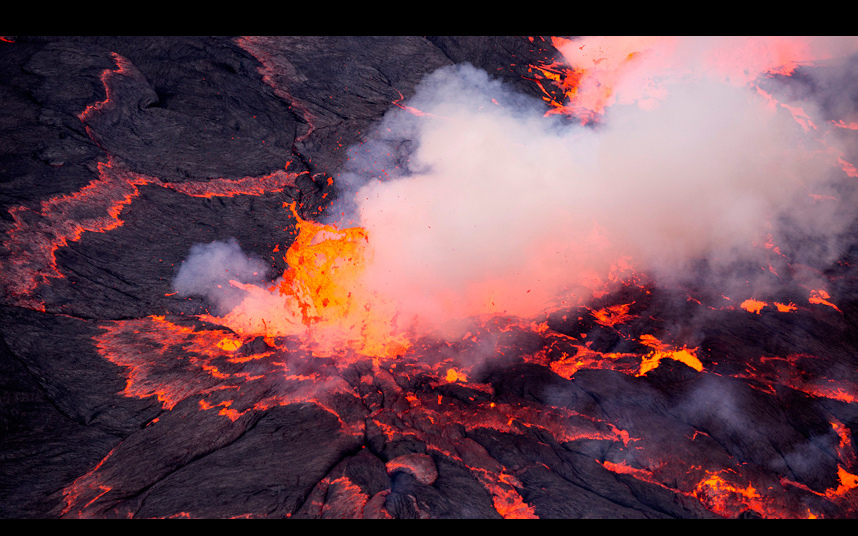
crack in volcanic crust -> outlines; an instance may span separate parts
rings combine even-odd
[[[98,353],[125,373],[124,397],[156,400],[162,412],[63,489],[59,517],[138,517],[152,491],[175,482],[183,469],[242,439],[271,412],[306,411],[321,429],[336,431],[312,446],[328,456],[315,473],[298,476],[300,490],[285,517],[425,518],[470,511],[439,493],[460,486],[479,515],[512,518],[588,516],[574,504],[579,497],[618,517],[849,517],[858,514],[858,462],[853,434],[858,373],[849,357],[850,310],[819,278],[789,287],[789,292],[748,295],[720,288],[695,293],[677,283],[658,286],[626,256],[612,261],[604,274],[584,274],[581,285],[590,295],[569,297],[527,319],[496,312],[471,316],[450,332],[418,330],[400,318],[397,306],[362,285],[363,270],[373,262],[372,233],[363,227],[342,228],[302,219],[293,203],[285,205],[298,223],[284,258],[289,267],[277,281],[264,285],[229,281],[245,298],[227,312],[190,317],[162,315],[101,322],[93,343]],[[107,232],[122,225],[121,212],[140,195],[139,186],[157,186],[195,197],[260,196],[294,187],[299,174],[280,170],[265,176],[178,183],[136,173],[109,159],[98,163],[98,178],[75,193],[42,201],[39,211],[21,205],[10,210],[13,222],[5,244],[10,260],[3,268],[6,297],[14,304],[46,311],[33,296],[38,287],[63,276],[54,253],[88,232]],[[564,114],[596,127],[617,95],[609,85],[587,85],[605,56],[586,66],[558,62],[530,67],[552,115]],[[756,246],[768,264],[753,268],[784,284],[798,270],[769,238]],[[82,122],[111,105],[110,78],[127,72],[126,60],[114,53],[117,68],[101,74],[107,96],[79,114]],[[807,131],[819,128],[804,111],[779,103]],[[404,104],[401,97],[390,104],[421,120],[435,115]],[[143,449],[151,468],[125,472]],[[624,49],[618,65],[632,65],[644,54]],[[851,178],[854,169],[839,152],[831,152],[838,166]],[[306,141],[314,130],[311,112],[301,109],[308,131],[296,141]],[[173,426],[198,431],[172,441]],[[554,47],[567,51],[579,43],[557,38]],[[790,76],[799,64],[788,61],[777,74]],[[232,513],[234,517],[264,517],[270,512]],[[182,510],[169,517],[198,517],[196,510]],[[266,83],[274,84],[269,62],[262,69]],[[773,100],[769,93],[753,85],[756,94]],[[791,328],[801,325],[807,333],[794,335]],[[845,366],[825,366],[841,358]],[[570,497],[558,507],[556,496]],[[830,335],[834,343],[816,344]]]
[[[544,327],[503,324],[451,346],[442,342],[451,357],[440,360],[438,342],[421,341],[401,357],[380,359],[340,356],[323,361],[302,348],[300,339],[245,337],[195,321],[152,317],[146,319],[114,322],[103,325],[104,333],[95,340],[101,355],[127,369],[128,383],[123,394],[143,398],[156,395],[165,410],[172,410],[184,399],[196,400],[199,410],[231,421],[278,406],[309,402],[335,415],[343,431],[360,437],[382,456],[386,445],[416,441],[424,444],[431,457],[463,465],[490,495],[497,511],[504,517],[535,517],[538,511],[521,496],[522,478],[529,469],[506,467],[472,437],[487,430],[504,435],[521,436],[576,450],[583,444],[606,442],[615,446],[612,459],[596,458],[605,470],[664,488],[670,492],[700,501],[707,509],[730,518],[748,510],[765,517],[816,517],[829,510],[822,501],[848,504],[854,500],[856,477],[845,468],[856,464],[849,430],[837,421],[830,424],[838,439],[837,486],[819,491],[784,476],[779,481],[730,455],[725,458],[690,457],[697,465],[689,466],[681,459],[662,458],[666,445],[646,437],[634,437],[608,420],[567,408],[524,401],[504,402],[493,383],[471,383],[458,378],[474,376],[475,369],[457,361],[490,334],[516,333],[512,341],[526,334],[546,336],[545,343],[560,334]],[[88,516],[92,506],[110,500],[111,483],[98,475],[101,463],[67,490],[66,514]],[[680,440],[690,452],[713,452],[709,434],[698,430]],[[339,416],[337,397],[359,398],[369,413],[362,417]],[[319,485],[346,487],[338,491],[364,507],[371,496],[345,481],[330,481]],[[630,353],[624,356],[645,364],[649,355]],[[632,366],[621,371],[633,378],[642,377]],[[546,356],[523,358],[545,362]],[[450,381],[450,369],[460,373]],[[605,354],[604,361],[617,359]]]
[[[144,185],[155,185],[195,197],[232,197],[238,195],[261,195],[278,192],[294,187],[297,174],[279,170],[265,176],[234,179],[222,178],[201,182],[174,183],[122,169],[110,159],[97,165],[99,178],[72,194],[52,198],[42,202],[39,212],[23,206],[10,209],[14,224],[7,232],[8,239],[3,243],[8,253],[8,262],[2,267],[5,274],[4,283],[6,294],[15,304],[43,311],[46,305],[31,298],[31,294],[39,285],[48,283],[50,279],[65,277],[57,267],[55,254],[57,249],[80,239],[84,232],[108,232],[122,225],[121,213],[140,193],[138,187]]]
[[[173,190],[192,197],[231,197],[239,195],[259,196],[283,191],[287,188],[295,188],[295,182],[300,173],[287,173],[291,161],[286,163],[283,170],[277,170],[265,176],[232,179],[224,178],[176,183],[130,171],[115,163],[108,153],[107,162],[97,162],[97,178],[76,192],[42,201],[38,211],[25,206],[8,209],[14,223],[7,232],[8,237],[4,244],[8,260],[2,264],[4,290],[7,297],[14,304],[45,312],[45,305],[30,296],[39,285],[48,283],[50,279],[65,277],[57,267],[55,253],[57,249],[80,239],[84,232],[107,232],[122,226],[121,213],[140,194],[138,186],[154,185]],[[112,57],[117,66],[115,70],[107,69],[102,72],[101,79],[105,92],[105,99],[88,106],[77,116],[83,123],[90,138],[98,144],[97,138],[87,123],[90,118],[111,106],[111,78],[129,74],[130,61],[113,51]]]
[[[698,501],[711,511],[731,518],[748,510],[764,517],[815,517],[829,510],[819,501],[851,502],[856,479],[845,467],[855,467],[855,457],[848,428],[832,423],[838,438],[838,486],[818,491],[783,475],[775,488],[771,476],[730,455],[714,460],[695,456],[692,467],[681,459],[660,458],[666,444],[644,437],[635,437],[609,420],[565,407],[525,402],[505,402],[493,383],[467,381],[482,374],[467,357],[492,340],[498,358],[517,351],[521,361],[547,367],[573,383],[582,369],[613,370],[644,381],[669,358],[701,373],[705,369],[697,348],[673,347],[648,334],[630,337],[641,314],[634,308],[654,292],[635,277],[626,282],[626,292],[636,293],[633,301],[595,309],[564,310],[538,324],[499,318],[479,322],[457,343],[418,339],[390,356],[329,347],[322,351],[300,333],[291,336],[237,332],[192,321],[156,317],[105,324],[96,344],[102,356],[127,369],[128,383],[123,394],[142,398],[156,396],[165,410],[172,410],[182,399],[195,399],[200,411],[214,413],[233,422],[251,413],[298,403],[311,403],[335,415],[343,432],[364,438],[381,457],[387,445],[411,441],[421,442],[432,457],[463,465],[490,496],[495,509],[503,517],[536,517],[538,511],[521,496],[523,469],[510,470],[470,436],[489,430],[502,435],[521,436],[566,446],[602,441],[615,445],[614,459],[595,459],[607,471],[631,477]],[[615,353],[592,350],[590,345],[549,327],[574,316],[581,322],[586,315],[601,331],[638,344],[636,351]],[[783,369],[780,374],[740,373],[734,377],[768,382],[771,397],[778,394],[772,385],[783,384],[819,397],[824,395],[788,378],[804,376],[816,384],[793,358],[762,359],[760,363],[775,363]],[[69,490],[66,511],[88,516],[87,510],[109,496],[110,486],[99,479],[97,470]],[[344,479],[319,483],[326,490],[348,495],[347,501],[357,501],[347,511],[357,515],[372,497]],[[336,397],[359,398],[369,413],[363,418],[338,414]],[[690,452],[711,434],[696,429],[681,439]],[[537,352],[521,354],[517,348],[523,335],[539,340]],[[319,245],[311,239],[298,240],[289,250]],[[339,240],[338,235],[322,230],[333,245]],[[309,226],[314,234],[324,226]],[[508,344],[497,342],[507,336]]]

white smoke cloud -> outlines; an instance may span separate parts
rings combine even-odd
[[[616,84],[615,99],[606,103],[598,122],[587,126],[559,115],[546,115],[546,103],[516,93],[486,73],[466,64],[444,68],[425,78],[404,108],[392,108],[367,140],[349,150],[349,161],[336,180],[342,191],[332,213],[340,227],[355,223],[367,229],[371,253],[362,284],[383,301],[396,303],[399,323],[436,328],[458,318],[497,313],[530,317],[557,303],[575,304],[591,296],[593,287],[608,280],[610,271],[630,260],[634,267],[667,282],[683,276],[689,264],[704,259],[714,267],[706,284],[725,293],[759,284],[744,274],[739,282],[728,268],[738,260],[762,263],[764,240],[784,245],[797,237],[816,244],[813,255],[833,261],[839,250],[837,235],[855,217],[852,210],[831,211],[825,203],[814,204],[809,194],[838,197],[839,206],[852,206],[836,183],[844,177],[836,158],[848,153],[849,144],[811,129],[797,111],[823,126],[819,108],[803,94],[800,101],[775,103],[769,94],[778,84],[771,78],[764,89],[748,82],[759,67],[725,71],[720,67],[736,60],[730,55],[760,43],[744,40],[719,56],[708,41],[679,40],[670,47],[643,52],[626,75],[614,70],[606,80]],[[266,265],[243,254],[235,240],[195,246],[173,283],[179,295],[205,295],[222,315],[246,298],[244,315],[266,320],[266,333],[273,317],[291,308],[280,295],[260,288],[252,297],[228,281],[262,284]],[[716,68],[686,70],[714,57]],[[581,92],[600,88],[590,80],[582,82]],[[618,54],[620,64],[633,56]]]
[[[582,282],[595,275],[603,278],[618,258],[630,255],[636,267],[666,279],[680,272],[688,262],[701,258],[727,263],[753,255],[752,245],[777,232],[778,219],[786,215],[800,222],[801,233],[831,235],[846,224],[825,214],[803,219],[790,211],[838,172],[832,161],[785,108],[776,106],[749,87],[701,77],[670,85],[658,93],[658,102],[614,104],[594,128],[544,115],[545,104],[515,94],[481,70],[464,65],[439,70],[422,83],[407,105],[413,110],[393,109],[378,127],[379,135],[352,150],[353,159],[340,177],[354,191],[337,210],[367,229],[375,256],[367,271],[367,283],[380,294],[399,303],[402,313],[434,325],[452,317],[499,312],[527,316],[537,313],[560,294],[585,294]],[[802,108],[812,115],[815,107],[805,101]]]
[[[188,258],[183,262],[173,281],[173,287],[180,297],[201,296],[206,298],[213,307],[212,314],[222,314],[228,312],[246,297],[248,293],[230,284],[230,280],[251,284],[260,284],[265,281],[268,266],[264,261],[245,255],[236,239],[230,238],[227,242],[215,241],[208,244],[196,244],[191,247]]]

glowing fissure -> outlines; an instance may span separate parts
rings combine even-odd
[[[199,396],[198,406],[204,411],[218,409],[219,414],[235,420],[249,411],[263,411],[276,406],[300,403],[312,403],[336,416],[344,430],[360,434],[359,424],[345,422],[329,405],[326,398],[339,393],[354,394],[341,378],[314,374],[295,374],[293,367],[305,366],[276,360],[278,353],[267,351],[246,356],[236,354],[243,344],[254,338],[240,338],[228,331],[201,329],[189,324],[181,325],[158,315],[136,320],[116,321],[102,326],[104,332],[95,338],[96,347],[102,356],[127,370],[128,380],[123,394],[130,397],[145,398],[155,395],[165,410],[170,410],[187,397]],[[261,397],[253,393],[250,385],[256,382],[276,384]],[[259,360],[256,374],[250,374],[243,369],[246,362]]]
[[[792,354],[784,356],[762,356],[756,361],[749,361],[746,366],[746,371],[742,373],[735,373],[736,377],[755,380],[765,386],[772,392],[775,385],[783,385],[812,396],[832,399],[848,403],[858,402],[858,384],[847,379],[837,378],[826,378],[808,372],[808,366],[804,362],[816,360],[816,356],[805,354]]]
[[[628,432],[619,429],[610,423],[566,409],[553,407],[536,407],[490,402],[476,402],[466,405],[453,398],[418,391],[405,394],[410,407],[396,410],[378,409],[369,417],[372,427],[384,433],[389,441],[397,441],[409,437],[425,443],[429,450],[462,463],[486,489],[491,494],[495,509],[505,518],[536,518],[535,508],[524,501],[517,490],[521,485],[513,471],[504,467],[491,457],[482,446],[460,433],[486,428],[509,434],[529,434],[534,428],[548,434],[560,443],[582,440],[596,440],[615,441],[624,448],[637,439],[630,438]],[[376,381],[386,376],[377,372],[374,379],[366,377],[366,381]],[[415,373],[426,367],[418,364]],[[399,386],[391,385],[392,390],[400,391]]]
[[[39,213],[23,206],[11,208],[9,212],[15,223],[9,231],[5,246],[9,252],[8,263],[2,270],[9,276],[4,279],[8,295],[24,304],[30,304],[29,296],[36,287],[52,278],[61,278],[65,277],[56,267],[55,251],[59,248],[78,240],[84,232],[106,232],[121,226],[123,222],[118,218],[122,211],[139,194],[138,186],[151,182],[151,178],[116,170],[109,161],[98,165],[99,177],[77,192],[43,201]],[[88,217],[77,217],[78,212],[86,213],[93,205],[106,213],[102,216]],[[40,304],[38,308],[43,310],[44,306]]]
[[[393,426],[385,424],[382,409],[371,421],[393,441],[409,436],[426,443],[429,449],[463,463],[491,494],[496,510],[505,517],[532,517],[536,515],[533,507],[522,500],[513,474],[486,455],[473,458],[474,444],[464,438],[439,439],[437,431],[463,425],[465,430],[489,428],[505,433],[520,434],[536,426],[560,443],[585,439],[614,441],[626,447],[640,440],[606,422],[560,408],[537,408],[485,402],[465,406],[445,397],[417,392],[406,394],[412,408],[391,417],[399,424]],[[210,384],[195,388],[199,393],[236,392],[234,396],[199,399],[198,403],[202,411],[214,411],[233,421],[250,409],[264,410],[275,405],[305,401],[320,403],[312,396],[275,396],[250,404],[238,398],[248,378],[239,379],[241,370],[229,372],[228,363],[247,363],[250,359],[236,355],[239,338],[227,332],[176,325],[162,317],[154,317],[142,323],[114,322],[99,341],[99,348],[106,357],[129,368],[129,396],[149,396],[156,391],[132,387],[137,377],[136,362],[124,361],[113,352],[121,351],[128,357],[138,355],[134,348],[126,346],[127,339],[137,339],[141,331],[153,334],[154,340],[143,343],[151,354],[133,359],[157,364],[166,357],[154,358],[150,348],[160,347],[165,351],[182,348],[183,352],[203,354],[194,362],[210,379]],[[712,469],[691,489],[678,489],[674,491],[697,499],[714,512],[731,518],[747,509],[766,517],[809,517],[813,514],[779,502],[776,496],[762,493],[753,485],[745,483],[734,484],[725,477],[731,473]],[[307,394],[330,390],[331,385],[321,388],[321,377],[288,374],[284,364],[272,361],[279,381],[292,379],[309,383]],[[605,468],[671,489],[651,472],[605,461],[601,463]],[[839,488],[813,494],[837,501],[854,487],[854,478],[841,466]],[[469,373],[463,368],[451,368],[440,362],[433,370],[439,385],[446,384],[445,371],[456,370],[457,377]],[[676,351],[651,336],[640,339],[656,353]],[[546,336],[552,336],[547,326],[534,324],[531,329]],[[624,371],[634,376],[643,366],[640,355],[635,355],[640,364]],[[369,383],[384,377],[377,368],[374,374],[363,379]],[[832,424],[844,443],[848,430]],[[173,402],[185,394],[173,391],[165,400]],[[99,484],[92,494],[100,496],[107,484]],[[252,360],[269,359],[264,352]],[[92,503],[99,497],[87,497],[87,502]],[[596,367],[605,368],[607,363],[597,363]],[[488,395],[493,396],[490,386],[486,386]],[[164,332],[175,334],[166,338]],[[399,363],[387,360],[388,365]]]
[[[771,504],[765,500],[751,484],[744,486],[732,482],[721,475],[729,474],[730,470],[714,473],[710,473],[708,477],[701,481],[693,492],[693,495],[711,510],[726,517],[735,517],[744,510],[749,509],[765,517],[782,517],[783,513],[777,509],[773,509]]]
[[[295,139],[295,142],[306,141],[316,128],[311,111],[300,101],[292,97],[284,87],[277,74],[278,61],[265,51],[265,37],[255,36],[243,36],[236,39],[236,43],[257,59],[263,65],[257,69],[262,76],[263,81],[272,88],[274,92],[288,103],[289,108],[297,111],[306,125],[306,131]],[[289,63],[288,69],[295,69]]]
[[[723,517],[734,518],[747,511],[751,511],[764,518],[786,519],[791,518],[816,518],[821,516],[790,494],[781,494],[780,490],[772,486],[763,487],[754,484],[752,477],[746,473],[744,464],[740,464],[733,468],[717,469],[705,469],[700,466],[686,468],[690,484],[681,484],[675,488],[668,484],[655,472],[648,469],[629,466],[624,460],[618,463],[605,460],[599,462],[608,470],[618,474],[627,475],[641,481],[656,485],[675,493],[696,499],[707,509]],[[805,492],[832,500],[839,500],[858,484],[858,478],[838,466],[839,487],[817,492],[804,485],[782,478],[780,484],[784,490],[789,487],[798,488]],[[676,478],[666,477],[676,487]]]
[[[77,117],[85,124],[92,114],[100,111],[111,102],[111,95],[112,91],[110,87],[109,80],[112,76],[119,75],[127,75],[132,65],[128,60],[115,52],[111,52],[112,57],[117,66],[115,70],[106,69],[100,76],[105,92],[105,99],[87,107]]]
[[[481,422],[483,415],[460,415],[457,420],[455,412],[451,413],[449,408],[445,407],[443,412],[424,409],[412,417],[403,414],[403,419],[414,426],[406,431],[427,444],[427,448],[463,464],[491,495],[495,509],[503,518],[536,518],[534,507],[523,500],[516,488],[521,486],[515,477],[504,467],[495,460],[477,443],[466,437],[441,438],[431,431],[440,427],[447,429],[451,423],[468,422],[466,417],[477,418],[473,426],[482,426]],[[430,426],[420,425],[424,419],[429,422]]]
[[[697,355],[698,348],[676,348],[662,342],[653,335],[645,334],[639,337],[638,342],[652,349],[649,353],[643,354],[627,352],[599,352],[591,349],[591,342],[587,341],[583,342],[564,334],[549,330],[545,333],[548,344],[536,354],[525,358],[529,361],[547,366],[553,371],[564,378],[571,379],[579,369],[609,369],[635,376],[641,376],[658,367],[663,358],[681,362],[699,372],[705,368]],[[612,328],[622,323],[618,317],[609,324]],[[637,317],[622,312],[622,321]],[[627,305],[616,306],[615,311],[627,311]],[[624,333],[617,332],[621,337],[629,338]],[[597,323],[606,325],[598,316]]]
[[[835,419],[831,424],[834,431],[836,432],[840,439],[837,449],[838,456],[841,461],[848,466],[853,466],[858,460],[853,443],[852,435],[850,429],[840,422]]]
[[[77,513],[79,516],[83,516],[83,510],[89,506],[99,498],[112,489],[112,488],[101,483],[97,476],[94,476],[104,463],[113,453],[116,449],[112,449],[93,469],[76,479],[68,486],[63,490],[63,494],[65,505],[61,512],[61,516],[68,514],[81,499],[88,494],[94,494],[94,498],[90,499]],[[96,488],[99,492],[93,493]]]
[[[605,307],[591,312],[592,316],[595,316],[596,322],[604,326],[612,327],[617,324],[625,322],[636,317],[636,315],[628,315],[629,309],[632,303],[624,304]]]
[[[8,251],[8,261],[0,264],[0,269],[10,275],[4,279],[6,294],[18,305],[44,311],[46,305],[30,297],[34,290],[51,279],[65,277],[56,266],[55,250],[79,240],[84,232],[107,232],[123,225],[120,214],[139,194],[138,186],[156,185],[195,197],[232,197],[238,195],[261,195],[278,192],[295,185],[296,173],[287,173],[289,161],[283,169],[264,176],[233,179],[220,178],[204,181],[173,183],[120,168],[108,154],[107,162],[97,162],[98,177],[76,192],[58,196],[42,201],[38,213],[26,206],[13,207],[9,211],[14,223],[7,232],[8,238],[4,245]],[[132,67],[129,61],[113,51],[112,56],[117,68],[103,70],[101,78],[105,93],[105,99],[88,106],[78,115],[91,138],[98,143],[86,122],[111,104],[111,77],[127,75]],[[107,213],[102,216],[89,216],[93,210]]]
[[[334,479],[326,477],[314,488],[307,500],[310,510],[319,518],[339,518],[360,519],[365,517],[365,509],[371,498],[346,476],[342,476]],[[387,514],[382,508],[381,514]]]
[[[433,116],[434,115],[422,111],[416,108],[408,106],[401,104],[401,103],[405,98],[400,91],[396,90],[399,95],[399,98],[393,101],[392,104],[407,112],[419,117]]]
[[[18,304],[44,310],[44,305],[30,298],[36,288],[54,278],[65,278],[56,265],[56,250],[78,240],[86,232],[107,232],[124,225],[120,213],[140,195],[139,186],[152,185],[167,188],[193,197],[231,197],[237,195],[261,195],[280,191],[294,186],[297,173],[290,173],[280,170],[266,176],[237,179],[217,179],[202,182],[170,183],[157,178],[121,169],[110,159],[97,165],[99,177],[76,192],[42,201],[39,212],[23,206],[8,210],[15,224],[7,231],[8,238],[4,244],[9,253],[8,259],[2,267],[7,276],[4,280],[8,296]],[[79,214],[90,214],[93,210],[104,212],[103,216],[79,216]]]

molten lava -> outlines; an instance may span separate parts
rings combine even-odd
[[[623,304],[619,305],[609,306],[590,312],[596,318],[596,322],[604,326],[613,326],[617,324],[622,323],[630,319],[635,318],[635,315],[629,315],[628,313],[629,309],[632,304]]]
[[[369,238],[365,230],[359,227],[342,229],[302,219],[292,203],[290,208],[297,221],[298,235],[283,257],[290,267],[273,287],[267,289],[231,280],[232,285],[247,291],[248,295],[238,306],[222,317],[206,316],[208,320],[228,327],[242,335],[271,337],[294,336],[306,337],[309,348],[317,355],[329,355],[349,350],[358,354],[376,357],[393,357],[406,351],[410,344],[398,322],[393,305],[373,295],[360,281],[366,263],[370,262],[367,245]]]
[[[689,349],[684,347],[679,349],[674,349],[660,341],[651,335],[642,335],[640,339],[641,343],[654,349],[651,353],[644,357],[637,375],[644,375],[650,370],[658,367],[660,360],[666,358],[681,362],[693,369],[699,372],[703,370],[703,366],[696,354],[696,349]]]
[[[752,299],[748,299],[741,303],[739,306],[749,312],[759,314],[761,309],[767,306],[768,303]]]
[[[819,289],[810,291],[809,303],[816,304],[820,304],[828,306],[838,311],[841,311],[835,304],[830,301],[830,295],[826,290],[822,289]]]
[[[697,77],[715,78],[737,86],[750,85],[770,99],[769,94],[756,86],[755,82],[762,75],[791,76],[799,66],[834,57],[850,50],[852,40],[782,37],[715,37],[706,39],[681,37],[595,37],[571,39],[555,37],[551,40],[565,60],[546,65],[530,65],[542,77],[562,89],[567,100],[564,104],[546,95],[546,100],[552,107],[551,112],[575,115],[586,123],[604,115],[606,108],[617,103],[623,104],[634,103],[646,108],[657,106],[668,90],[668,85],[675,81]],[[806,128],[815,128],[804,110],[791,108],[794,118]],[[848,128],[842,121],[836,126]]]

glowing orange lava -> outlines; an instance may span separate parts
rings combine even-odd
[[[547,366],[555,373],[567,379],[571,379],[579,369],[608,369],[635,376],[641,376],[658,367],[662,359],[670,359],[681,362],[699,372],[703,370],[703,364],[697,356],[697,348],[676,347],[663,343],[653,335],[645,334],[640,336],[639,342],[653,350],[644,355],[627,352],[600,352],[591,349],[591,342],[581,342],[574,338],[552,331],[546,335],[548,344],[534,355],[525,357],[528,361]]]
[[[461,381],[466,382],[467,380],[467,376],[461,372],[456,370],[455,368],[449,368],[446,374],[445,379],[448,383],[452,383],[457,381]]]
[[[635,103],[644,108],[656,106],[666,93],[668,84],[675,80],[707,77],[738,86],[749,85],[768,98],[772,97],[756,86],[755,80],[762,75],[791,76],[799,66],[834,57],[854,48],[854,38],[832,39],[805,37],[725,37],[697,38],[670,36],[613,36],[607,37],[589,36],[572,39],[553,37],[552,43],[566,61],[543,65],[531,65],[531,72],[560,88],[567,100],[561,103],[543,88],[553,113],[564,113],[577,116],[585,123],[604,114],[606,107],[616,103],[626,104]],[[797,121],[807,129],[816,128],[802,109],[782,103],[777,103],[789,110]],[[837,127],[852,128],[842,122]]]
[[[829,301],[830,297],[829,293],[823,289],[819,289],[817,290],[813,290],[810,292],[809,303],[826,305],[833,308],[838,311],[841,311],[836,305]]]
[[[793,303],[786,304],[775,302],[774,304],[779,312],[794,312],[797,310],[797,306]]]
[[[612,326],[623,323],[631,319],[636,318],[636,315],[632,315],[628,314],[632,302],[627,304],[623,304],[605,307],[597,310],[591,311],[591,315],[595,318],[597,323],[604,326]]]
[[[765,517],[769,517],[771,506],[750,483],[744,486],[732,482],[724,478],[721,473],[711,473],[705,479],[701,481],[693,492],[694,496],[710,510],[723,516],[733,518],[744,510],[751,510]],[[775,513],[774,517],[780,517]]]
[[[740,307],[744,309],[749,312],[753,313],[760,314],[760,310],[768,305],[766,302],[764,302],[752,299],[747,299],[740,304]]]
[[[654,349],[655,350],[643,358],[638,375],[642,375],[659,366],[660,360],[666,358],[681,362],[699,372],[703,370],[703,366],[696,354],[697,349],[689,349],[685,347],[679,349],[675,349],[670,346],[663,343],[651,335],[644,334],[640,338],[641,343]]]
[[[511,435],[533,430],[560,443],[576,441],[612,441],[626,449],[633,440],[640,451],[645,441],[607,421],[554,406],[530,407],[495,400],[492,384],[466,383],[473,370],[449,359],[431,366],[418,363],[411,367],[433,377],[418,389],[404,390],[379,363],[400,358],[414,349],[407,327],[399,322],[396,307],[365,288],[361,277],[371,261],[370,234],[361,226],[343,229],[302,219],[293,204],[289,207],[297,221],[297,236],[283,258],[290,267],[269,287],[229,281],[247,294],[243,302],[222,316],[206,315],[200,318],[229,328],[232,332],[169,321],[163,316],[105,324],[95,343],[103,356],[128,370],[125,396],[156,397],[167,411],[194,394],[199,411],[236,421],[249,412],[302,401],[323,405],[320,393],[351,392],[351,387],[338,376],[323,383],[321,372],[305,373],[284,362],[292,358],[282,338],[297,338],[314,357],[354,355],[373,357],[373,368],[360,377],[361,388],[385,384],[387,401],[350,429],[360,434],[364,422],[392,442],[410,436],[425,444],[428,451],[460,462],[491,496],[495,510],[504,518],[535,518],[536,510],[521,494],[524,469],[505,467],[465,433],[484,428]],[[645,38],[627,41],[565,40],[556,38],[553,44],[578,63],[532,66],[552,113],[575,113],[585,122],[599,118],[613,102],[633,101],[643,106],[656,106],[663,89],[656,80],[647,78],[640,95],[626,95],[620,79],[643,61],[675,50],[676,41]],[[639,317],[629,313],[635,301],[589,310],[589,321],[639,347],[636,352],[596,352],[584,333],[574,337],[551,330],[548,322],[531,322],[529,329],[546,343],[523,360],[544,366],[569,381],[581,368],[611,369],[641,381],[666,358],[682,363],[701,373],[704,367],[696,348],[665,343],[652,334],[622,333],[623,324]],[[696,468],[690,485],[681,486],[673,480],[660,479],[652,465],[598,461],[604,468],[696,499],[709,510],[729,518],[751,511],[765,517],[785,517],[794,512],[771,500],[772,490],[734,469]],[[111,218],[82,230],[99,230],[122,224],[118,215],[136,194],[136,184],[152,183],[193,196],[259,194],[294,182],[294,176],[281,172],[262,178],[174,184],[128,174],[116,182],[125,188],[102,203]],[[855,403],[854,386],[846,382],[810,383],[796,364],[804,356],[759,358],[769,369],[743,375],[768,384],[782,383],[805,392]],[[347,477],[324,478],[307,501],[320,515],[362,516],[372,499]],[[748,83],[762,72],[790,75],[809,54],[789,41],[777,41],[748,73],[739,73],[739,83]],[[838,487],[820,493],[795,485],[830,500],[839,499],[858,487],[858,477],[846,470],[856,463],[850,429],[837,421],[830,424],[839,437]],[[67,511],[83,512],[111,490],[97,473],[103,461],[66,490]],[[771,305],[780,312],[796,312],[797,305],[747,299],[739,306],[755,315]],[[448,393],[462,389],[487,396],[486,401],[463,403]],[[609,284],[595,275],[589,288],[597,298],[610,294]],[[806,130],[817,128],[801,109],[783,105]],[[622,258],[607,276],[610,283],[621,283],[618,273],[631,271],[631,264]],[[836,308],[825,290],[812,290],[808,302]],[[557,84],[569,100],[560,103],[540,80]],[[74,240],[83,231],[57,230],[59,238]],[[388,472],[413,466],[392,459],[387,465]],[[341,496],[341,510],[331,511],[327,497]],[[460,341],[478,344],[485,340],[469,332]],[[400,104],[401,98],[392,104],[418,116],[426,113]],[[747,41],[749,52],[760,52],[759,42]],[[257,396],[247,387],[266,383]],[[714,58],[710,68],[717,70],[725,58]],[[780,255],[770,236],[765,247]],[[88,196],[100,185],[95,183],[81,194]],[[260,351],[241,350],[252,341]],[[449,389],[442,394],[428,390],[439,386]],[[199,374],[186,376],[183,369],[191,369]],[[46,256],[45,265],[53,264],[52,256]],[[668,44],[660,53],[655,46]]]
[[[99,353],[115,364],[126,368],[127,382],[122,394],[129,397],[144,398],[155,396],[165,410],[171,410],[180,402],[190,397],[201,397],[197,402],[202,411],[214,410],[234,421],[249,411],[302,402],[311,402],[339,417],[324,400],[325,396],[338,392],[351,392],[341,380],[322,379],[317,373],[307,374],[295,373],[291,365],[278,359],[270,346],[264,346],[255,352],[238,352],[248,340],[222,330],[201,328],[194,323],[170,321],[161,315],[141,319],[117,321],[102,325],[103,333],[94,338]],[[245,395],[243,389],[255,382],[274,382],[278,387],[266,390],[265,396]],[[244,364],[253,360],[257,371],[251,374],[244,369]],[[353,429],[351,425],[344,424],[344,429]]]
[[[368,234],[362,227],[342,229],[302,219],[297,213],[294,203],[290,207],[297,220],[298,235],[284,257],[289,266],[277,284],[267,289],[231,280],[231,284],[249,293],[243,302],[222,317],[206,316],[207,320],[226,326],[245,336],[302,336],[316,355],[332,355],[348,349],[358,354],[376,357],[394,357],[404,352],[411,344],[398,324],[395,307],[365,289],[360,279],[368,259]]]
[[[831,498],[833,498],[844,495],[854,489],[858,488],[858,476],[847,471],[840,465],[838,465],[838,474],[839,484],[837,489],[827,491],[826,495]]]

